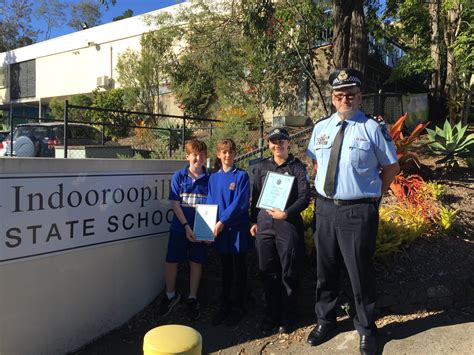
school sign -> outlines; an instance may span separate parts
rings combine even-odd
[[[0,354],[58,354],[73,351],[101,335],[124,323],[148,304],[164,289],[164,277],[163,268],[172,211],[168,198],[172,173],[183,166],[183,161],[100,159],[55,159],[5,158],[0,161]]]
[[[5,262],[121,240],[167,233],[172,214],[167,198],[169,191],[170,173],[122,173],[99,174],[93,173],[76,175],[56,174],[25,174],[9,176],[1,176],[0,194],[2,198],[0,205],[1,234],[3,238],[0,251],[0,262]]]

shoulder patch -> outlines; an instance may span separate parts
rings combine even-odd
[[[315,125],[320,122],[331,117],[331,115],[326,115],[328,116],[323,116],[318,119],[317,119],[312,123]]]
[[[380,126],[381,132],[383,135],[386,141],[388,142],[392,141],[392,138],[389,132],[388,131],[387,126],[382,116],[376,116],[378,117],[368,114],[366,114],[367,117],[377,122]]]

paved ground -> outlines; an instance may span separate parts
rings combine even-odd
[[[168,318],[162,319],[155,317],[156,308],[154,304],[128,324],[99,339],[74,354],[79,355],[105,355],[109,354],[120,355],[141,355],[143,337],[148,330],[163,324],[185,324],[198,330],[203,335],[203,349],[205,354],[322,354],[358,354],[359,337],[353,328],[352,321],[346,316],[338,318],[338,328],[332,339],[317,347],[310,347],[305,341],[313,325],[313,318],[311,310],[305,309],[294,332],[288,335],[276,334],[264,334],[259,331],[258,325],[261,314],[258,307],[253,308],[241,323],[233,328],[210,325],[210,312],[204,312],[198,321],[191,323],[186,320],[184,314],[184,307],[181,303]],[[417,313],[401,315],[388,315],[380,318],[377,322],[379,333],[378,345],[380,354],[474,354],[474,306],[462,308],[429,312],[421,311]],[[213,306],[208,305],[203,308],[211,311]]]

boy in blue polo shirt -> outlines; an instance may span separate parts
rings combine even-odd
[[[239,322],[245,312],[245,301],[247,277],[246,252],[254,246],[254,241],[249,232],[249,201],[250,193],[249,176],[244,170],[237,168],[234,164],[236,153],[236,143],[230,139],[222,139],[217,144],[217,156],[219,164],[219,170],[210,176],[207,204],[218,204],[218,219],[214,232],[215,237],[214,246],[221,257],[222,269],[222,290],[220,307],[212,318],[212,324],[217,325],[223,322],[228,326],[232,326]]]
[[[178,263],[189,260],[190,268],[190,289],[187,304],[187,314],[191,321],[198,318],[200,313],[197,297],[202,271],[202,265],[206,259],[206,244],[196,241],[192,228],[194,224],[196,204],[205,204],[208,192],[208,185],[209,175],[204,166],[207,156],[207,147],[205,143],[196,139],[192,139],[185,144],[187,165],[173,174],[169,198],[175,215],[171,223],[165,266],[166,296],[159,307],[159,316],[167,316],[182,297],[176,290],[176,282]]]

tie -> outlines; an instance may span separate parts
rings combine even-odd
[[[327,196],[332,196],[334,192],[336,172],[339,160],[340,152],[343,139],[345,126],[348,124],[345,120],[341,122],[341,126],[335,138],[331,149],[329,161],[324,185],[324,191]]]

